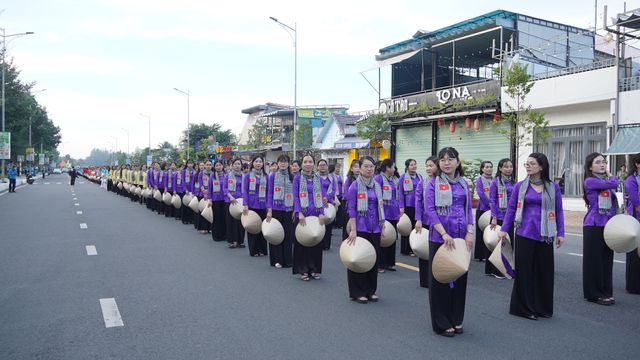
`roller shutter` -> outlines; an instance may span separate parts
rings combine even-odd
[[[417,160],[418,170],[418,174],[425,174],[425,160],[431,155],[432,143],[432,124],[427,124],[414,127],[406,127],[396,129],[395,144],[395,159],[396,165],[400,174],[404,173],[405,164],[405,160],[411,158]]]

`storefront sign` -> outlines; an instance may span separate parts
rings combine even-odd
[[[35,148],[26,148],[26,160],[29,161],[34,161]]]
[[[17,155],[17,161],[20,162],[24,162],[25,158],[24,155]]]
[[[11,133],[9,132],[0,132],[0,159],[10,159],[11,157],[11,144],[10,146],[11,140]]]
[[[235,146],[218,146],[216,149],[216,153],[225,153],[237,151],[237,147]]]

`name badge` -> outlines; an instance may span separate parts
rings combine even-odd
[[[286,194],[286,198],[288,199],[292,199],[292,194]]]
[[[213,186],[217,186],[215,187],[219,186],[219,182],[218,181],[214,181],[213,184]]]
[[[259,191],[264,192],[266,192],[266,186],[260,186],[259,189]]]
[[[322,194],[318,193],[316,196],[316,199],[321,199],[322,198]]]
[[[255,178],[249,178],[250,183],[254,183],[255,182]]]
[[[301,198],[306,198],[307,196],[307,194],[305,193],[300,193],[299,196]]]
[[[411,180],[409,179],[405,179],[404,182],[406,184],[410,184],[411,182]]]
[[[188,171],[185,176],[186,181],[189,182],[190,180],[190,174]]]
[[[209,180],[208,176],[205,175],[201,178],[203,179],[203,183],[206,184],[208,183],[208,178]]]
[[[439,190],[444,191],[449,190],[449,184],[440,184],[439,186]]]
[[[386,191],[390,190],[390,187],[385,185],[384,187],[383,185],[383,190]]]
[[[522,205],[520,201],[517,202],[517,207],[518,209],[522,207]]]
[[[274,191],[278,193],[281,192],[281,188],[280,187],[276,187],[275,186]]]
[[[600,195],[603,197],[609,197],[610,195],[609,191],[603,191],[599,193],[601,194]]]
[[[556,218],[555,212],[549,212],[548,215],[548,220],[555,220]]]
[[[233,183],[233,180],[229,179],[228,182],[229,185]]]
[[[490,191],[491,190],[487,187],[482,190],[486,193],[489,193]]]
[[[357,199],[364,199],[366,198],[366,194],[364,193],[358,193],[357,195]]]
[[[501,199],[503,198],[503,194],[498,194],[498,198]]]

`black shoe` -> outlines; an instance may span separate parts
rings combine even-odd
[[[527,318],[525,319],[534,320],[538,320],[537,316],[535,315],[528,315],[523,317]]]
[[[454,327],[454,333],[457,334],[463,334],[464,332],[464,328],[461,326],[457,327]]]
[[[446,337],[454,337],[455,335],[455,329],[452,331],[445,331],[438,333],[440,335]]]

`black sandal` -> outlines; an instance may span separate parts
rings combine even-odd
[[[454,333],[456,334],[460,334],[464,333],[464,329],[462,325],[454,327]]]
[[[454,337],[455,335],[455,329],[452,328],[439,333],[439,335],[446,337]]]

